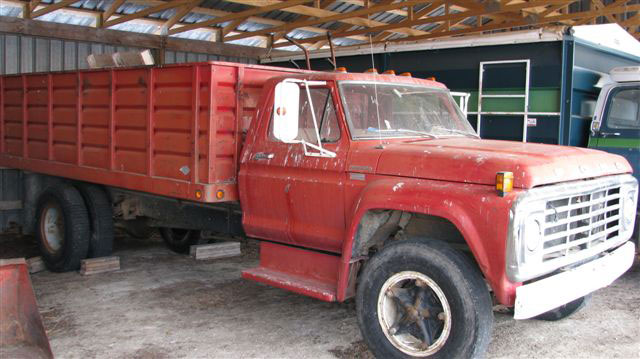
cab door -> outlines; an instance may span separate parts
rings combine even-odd
[[[318,144],[318,134],[323,148],[334,153],[335,157],[319,156],[313,150],[298,143],[283,143],[273,136],[273,108],[267,121],[263,121],[255,135],[254,141],[243,156],[241,176],[241,196],[244,214],[243,221],[247,233],[255,237],[339,253],[346,228],[345,222],[344,201],[345,166],[349,143],[343,123],[337,115],[337,93],[333,82],[322,86],[313,86],[309,88],[310,99],[305,89],[300,91],[298,140],[303,140],[309,143]],[[314,112],[319,130],[317,135],[312,114]]]

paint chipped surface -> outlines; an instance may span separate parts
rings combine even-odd
[[[399,190],[404,186],[404,182],[401,182],[397,183],[397,184],[393,186],[392,190],[395,192]]]

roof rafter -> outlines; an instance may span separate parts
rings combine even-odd
[[[391,40],[392,42],[425,40],[446,35],[451,36],[495,30],[508,29],[508,28],[531,25],[532,24],[525,19],[516,21],[494,24],[488,24],[480,27],[458,30],[453,30],[442,32],[438,34],[431,34]],[[640,11],[640,4],[636,4],[632,5],[620,6],[613,8],[609,8],[579,12],[548,17],[539,19],[538,25],[559,22],[565,20],[589,18],[595,16],[601,16],[618,12],[624,6],[630,11]]]
[[[185,5],[181,8],[170,18],[164,24],[161,29],[161,34],[165,34],[176,24],[185,16],[191,12],[193,8],[199,5],[203,0],[192,0],[192,2]]]
[[[283,10],[289,7],[311,2],[314,0],[290,0],[279,3],[257,7],[247,10],[227,15],[188,25],[185,25],[179,28],[175,29],[169,31],[169,34],[174,34],[212,25],[235,20],[241,18],[246,18],[250,16],[277,10]]]
[[[137,12],[119,17],[115,19],[104,22],[101,26],[105,28],[132,20],[142,18],[148,15],[160,12],[188,4],[191,0],[173,0],[173,1],[154,6],[150,6],[144,9]]]
[[[285,11],[301,15],[308,15],[320,19],[316,24],[332,21],[337,21],[358,26],[370,27],[384,25],[385,23],[360,17],[355,13],[364,9],[353,11],[346,14],[323,9],[301,5],[288,8]],[[280,0],[225,0],[229,2],[238,3],[247,5],[251,4],[255,6],[259,6],[266,3],[271,4],[281,2]],[[394,4],[385,8],[378,8],[377,12],[385,12],[389,10],[396,9],[409,5],[414,1],[402,1],[404,2]],[[425,32],[409,28],[398,28],[393,31],[400,33],[404,33],[408,35],[414,35],[425,34]],[[280,26],[281,30],[273,29],[273,32],[291,30]],[[327,20],[335,16],[341,16],[340,20]],[[300,24],[297,22],[295,28],[300,28]],[[428,3],[432,1],[421,1],[421,3]],[[286,26],[292,23],[285,23]]]
[[[233,36],[228,40],[235,40],[258,35],[262,35],[282,31],[292,30],[301,26],[309,26],[328,22],[346,20],[364,20],[367,25],[359,25],[362,26],[370,26],[371,20],[358,18],[361,16],[375,13],[384,12],[384,11],[414,5],[428,3],[432,1],[416,0],[409,0],[398,3],[394,3],[383,5],[376,5],[368,8],[364,8],[346,13],[334,13],[330,16],[302,21],[297,21],[279,26],[251,32],[240,35]],[[399,26],[395,29],[403,27]]]
[[[490,8],[470,10],[463,12],[439,16],[433,16],[416,19],[412,21],[406,20],[396,23],[390,24],[386,24],[379,26],[340,33],[331,33],[335,37],[342,37],[352,35],[359,35],[374,32],[390,30],[399,27],[403,27],[420,25],[445,21],[453,21],[465,19],[474,16],[490,14],[496,14],[515,11],[538,6],[552,5],[560,3],[563,4],[574,0],[531,0],[529,2]],[[319,36],[313,38],[299,39],[299,43],[308,43],[323,40]],[[529,20],[523,20],[524,25],[530,25]],[[280,43],[273,46],[276,47],[282,47]],[[427,36],[431,34],[425,34],[420,36]],[[245,37],[252,33],[246,33]],[[393,39],[397,41],[402,39]]]
[[[76,2],[78,2],[78,0],[62,0],[62,1],[52,4],[46,6],[38,10],[31,13],[29,17],[32,19],[39,17],[59,9],[63,8]]]

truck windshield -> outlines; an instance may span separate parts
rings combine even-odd
[[[356,82],[345,81],[340,83],[341,95],[351,133],[353,139],[404,138],[414,138],[418,137],[435,138],[457,136],[478,137],[468,122],[465,118],[447,90],[429,87],[390,83]]]

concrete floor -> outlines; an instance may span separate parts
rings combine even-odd
[[[241,279],[240,270],[257,265],[257,248],[254,243],[243,243],[243,257],[197,262],[188,257],[172,253],[159,240],[141,241],[119,238],[116,243],[116,254],[121,258],[121,271],[84,277],[75,272],[59,274],[46,271],[32,275],[39,306],[54,354],[59,358],[336,358],[372,358],[362,341],[357,325],[353,300],[341,304],[327,303]],[[590,305],[569,319],[553,323],[532,320],[516,322],[506,314],[496,312],[494,333],[487,356],[493,358],[640,358],[640,265],[636,264],[629,272],[611,286],[595,293]],[[0,240],[0,258],[35,255],[38,251],[30,241],[5,235]]]

